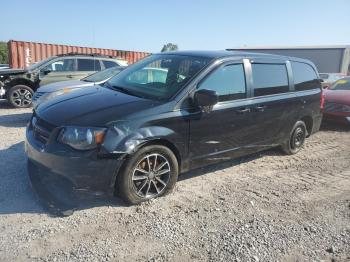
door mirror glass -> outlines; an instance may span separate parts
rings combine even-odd
[[[202,108],[209,107],[211,107],[218,103],[218,96],[215,90],[201,89],[197,91],[196,91],[193,98],[196,105]]]

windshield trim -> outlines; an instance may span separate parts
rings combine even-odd
[[[45,66],[45,64],[55,59],[56,58],[57,58],[55,55],[54,57],[50,57],[46,59],[39,61],[30,65],[26,68],[28,71],[32,71],[40,68],[44,66]]]

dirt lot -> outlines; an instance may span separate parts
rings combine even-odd
[[[327,124],[319,133],[308,139],[303,151],[294,156],[284,156],[276,150],[272,150],[182,175],[173,194],[139,206],[127,207],[119,200],[109,201],[96,201],[83,206],[70,217],[54,217],[41,208],[30,186],[25,169],[24,140],[25,126],[32,110],[13,110],[0,103],[0,261],[203,261],[350,261],[350,128]]]

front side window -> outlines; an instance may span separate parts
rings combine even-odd
[[[291,62],[292,66],[293,74],[295,89],[296,91],[311,90],[309,89],[321,88],[321,85],[316,73],[312,67],[308,64],[300,62]]]
[[[289,91],[288,77],[287,72],[287,67],[283,64],[252,64],[252,70],[254,90],[254,95],[255,97],[275,94],[284,93]]]
[[[107,86],[115,89],[146,98],[161,100],[167,100],[180,90],[202,69],[212,60],[208,58],[180,55],[160,54],[158,55],[152,55],[128,67],[120,73],[108,81]]]
[[[52,63],[44,67],[43,71],[61,72],[72,71],[74,71],[74,59],[58,59],[60,60],[56,60]]]
[[[77,59],[78,67],[78,71],[100,71],[101,69],[100,65],[100,61],[97,59]]]
[[[243,64],[235,64],[223,66],[217,69],[201,82],[198,89],[205,89],[212,90],[216,91],[219,97],[219,101],[225,101],[237,99],[241,99],[246,97],[246,89],[244,69]]]

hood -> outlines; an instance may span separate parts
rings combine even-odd
[[[20,74],[25,73],[29,70],[23,69],[1,69],[0,71],[0,75],[5,75],[16,74]]]
[[[99,86],[87,87],[65,95],[55,97],[42,103],[35,109],[35,113],[41,118],[50,123],[57,126],[75,125],[82,126],[106,126],[109,122],[117,120],[124,120],[129,116],[137,113],[143,110],[154,107],[160,104],[159,102],[138,97],[125,94],[114,90]]]
[[[81,87],[92,86],[95,84],[93,82],[89,82],[77,80],[71,80],[69,81],[65,81],[57,82],[45,85],[36,90],[38,91],[36,92],[42,92],[49,93],[57,91],[64,89],[69,89]]]
[[[350,105],[350,90],[325,90],[324,95],[325,93],[325,100],[329,102],[333,102]]]

